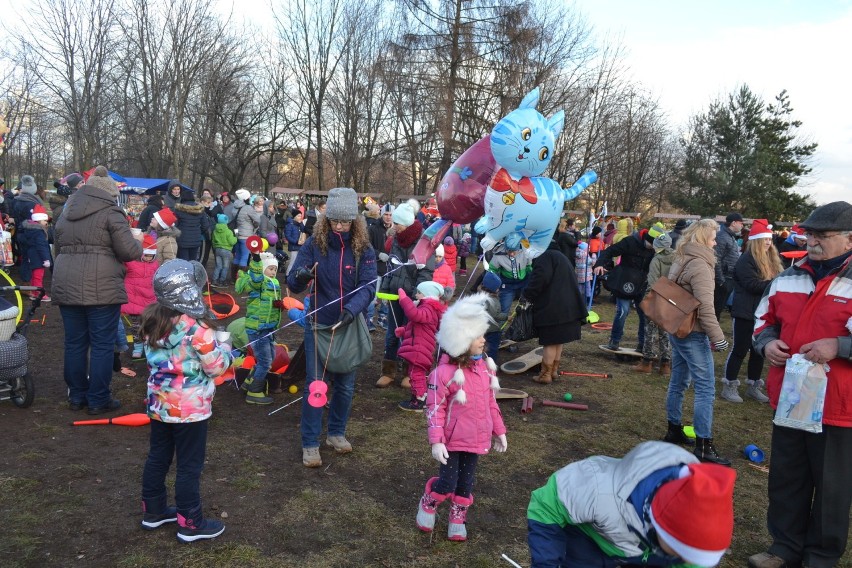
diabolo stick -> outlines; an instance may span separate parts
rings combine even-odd
[[[127,426],[142,426],[150,424],[150,419],[148,415],[144,413],[135,413],[116,417],[100,419],[77,421],[73,422],[74,426],[83,425],[110,425],[108,424]]]
[[[581,377],[604,378],[612,378],[613,376],[612,374],[608,373],[601,374],[597,373],[580,373],[564,371],[559,371],[559,376],[574,376]]]

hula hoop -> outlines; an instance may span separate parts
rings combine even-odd
[[[16,326],[20,321],[24,315],[23,308],[23,303],[22,296],[19,290],[15,290],[14,293],[17,299],[18,315],[16,319]],[[0,269],[0,273],[11,286],[18,286],[5,271],[1,270]]]
[[[613,326],[612,323],[606,322],[601,322],[592,324],[591,325],[592,328],[598,330],[611,330]]]

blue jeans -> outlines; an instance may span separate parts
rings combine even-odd
[[[645,333],[645,314],[639,307],[635,300],[617,297],[616,300],[616,311],[610,337],[610,343],[620,344],[623,336],[624,326],[630,310],[631,305],[635,306],[639,318],[638,339],[638,344],[644,347]]]
[[[234,258],[234,262],[237,266],[242,267],[248,266],[249,252],[246,246],[246,239],[238,239]]]
[[[175,499],[178,512],[187,517],[188,512],[200,506],[200,476],[204,466],[208,426],[208,420],[184,423],[165,423],[158,420],[151,420],[150,429],[150,450],[143,469],[142,486],[142,498],[147,502],[162,502],[167,493],[165,481],[174,456],[178,456],[175,481]]]
[[[117,330],[115,340],[115,351],[121,353],[126,351],[130,348],[127,340],[127,334],[126,329],[124,323],[122,319],[119,314],[117,326]]]
[[[214,253],[215,266],[212,280],[215,282],[225,282],[230,276],[230,270],[233,258],[233,253],[228,249],[215,248]]]
[[[527,280],[511,282],[506,282],[502,284],[499,290],[499,297],[501,312],[508,313],[514,300],[520,298],[523,291],[527,284]]]
[[[355,383],[355,371],[344,374],[334,373],[325,371],[322,361],[317,361],[313,331],[310,324],[305,327],[304,344],[306,359],[306,379],[303,392],[301,424],[302,447],[307,448],[318,447],[322,426],[322,418],[324,407],[315,408],[308,403],[310,384],[315,380],[324,380],[331,386],[327,392],[329,403],[327,436],[344,436],[351,409]]]
[[[681,424],[683,398],[691,377],[694,384],[695,395],[694,400],[693,421],[696,437],[705,438],[712,438],[713,409],[715,394],[715,379],[713,359],[707,334],[700,332],[693,332],[683,339],[670,334],[669,337],[672,349],[672,368],[666,403],[667,420],[675,424]]]
[[[110,385],[112,376],[114,346],[120,317],[120,304],[91,306],[60,306],[64,330],[64,378],[69,390],[69,402],[76,403],[87,401],[89,408],[106,406],[111,400]]]
[[[258,331],[246,330],[247,337],[252,348],[255,360],[255,366],[252,374],[253,378],[253,384],[259,384],[260,381],[265,381],[267,375],[271,367],[274,357],[275,348],[273,330]]]
[[[387,323],[384,355],[384,360],[397,361],[397,354],[401,341],[395,334],[395,327],[405,326],[407,319],[398,301],[389,301],[389,311],[387,319]]]

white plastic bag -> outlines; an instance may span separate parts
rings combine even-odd
[[[814,433],[822,433],[822,422],[824,403],[827,385],[827,376],[828,366],[817,364],[807,360],[802,354],[795,354],[787,360],[784,377],[774,420],[774,425],[802,430]]]

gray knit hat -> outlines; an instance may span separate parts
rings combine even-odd
[[[807,219],[799,224],[799,228],[815,231],[852,231],[852,204],[844,201],[837,201],[816,208],[808,217]]]
[[[30,175],[23,175],[20,180],[21,191],[22,193],[35,194],[37,190],[37,186],[34,178]]]
[[[354,189],[343,187],[341,188],[334,188],[330,190],[326,204],[326,210],[325,214],[328,220],[352,221],[358,216],[358,198]]]
[[[208,308],[202,297],[202,288],[207,280],[206,272],[203,266],[198,262],[179,259],[171,259],[158,268],[153,277],[153,286],[157,302],[161,305],[196,318],[205,317],[208,313]]]
[[[107,168],[104,166],[97,166],[92,174],[87,181],[85,185],[93,186],[105,191],[113,197],[117,197],[119,195],[119,191],[115,181],[110,177]]]

